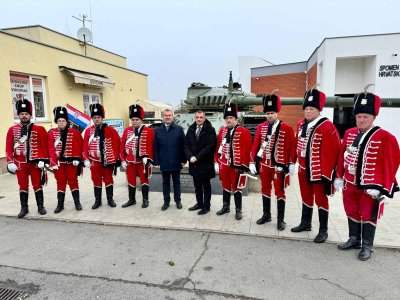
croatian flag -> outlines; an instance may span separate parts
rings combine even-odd
[[[69,120],[79,126],[85,129],[90,122],[91,122],[91,118],[87,115],[81,112],[75,108],[67,104],[66,106],[68,114]]]

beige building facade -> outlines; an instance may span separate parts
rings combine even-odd
[[[104,105],[107,119],[123,120],[126,128],[128,124],[128,106],[140,99],[148,99],[148,80],[147,75],[127,68],[126,58],[117,54],[84,43],[78,40],[39,25],[4,29],[0,31],[0,164],[1,170],[5,172],[5,141],[8,128],[18,120],[15,111],[15,101],[24,98],[30,100],[33,104],[33,122],[42,125],[48,130],[55,126],[52,111],[54,107],[68,104],[81,112],[88,113],[89,104],[100,103]]]

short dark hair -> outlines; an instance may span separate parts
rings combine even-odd
[[[202,110],[198,110],[194,113],[197,114],[203,113],[205,116],[205,112]]]

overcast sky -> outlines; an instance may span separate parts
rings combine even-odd
[[[276,0],[212,0],[113,0],[35,0],[0,0],[0,28],[14,27],[39,24],[76,38],[76,32],[83,24],[71,17],[91,13],[94,45],[127,57],[128,68],[148,74],[150,99],[176,104],[186,96],[187,87],[193,82],[201,82],[213,86],[220,86],[227,83],[229,70],[233,70],[234,80],[238,80],[238,56],[257,56],[276,64],[302,61],[306,60],[325,37],[400,32],[400,0],[365,0],[361,1],[341,0],[330,1],[304,0],[300,1]]]

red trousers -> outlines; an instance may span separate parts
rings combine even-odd
[[[307,180],[306,171],[303,167],[299,167],[298,175],[301,195],[303,203],[307,206],[312,208],[314,205],[314,201],[319,208],[322,208],[328,211],[329,209],[329,205],[328,198],[325,192],[325,188],[324,183],[309,184]]]
[[[142,162],[138,163],[128,163],[128,165],[126,171],[127,176],[128,184],[133,187],[136,187],[136,177],[139,176],[141,184],[142,185],[149,185],[149,181],[145,173],[145,171],[144,166]]]
[[[374,199],[363,190],[357,188],[356,185],[346,182],[345,188],[343,190],[343,202],[345,211],[347,216],[351,219],[357,222],[369,222],[376,225],[376,221],[372,221],[372,213],[376,204],[377,199]]]
[[[70,163],[60,163],[58,170],[54,170],[54,174],[57,182],[57,191],[60,192],[65,192],[67,184],[69,185],[71,191],[77,190],[79,189],[78,180],[78,168],[72,165],[74,164]]]
[[[91,161],[91,168],[90,166],[91,174],[91,178],[95,187],[97,187],[101,188],[102,186],[102,182],[104,182],[105,186],[113,185],[113,174],[114,168],[107,168],[103,167],[101,163],[95,161]]]
[[[29,176],[31,177],[31,181],[33,188],[35,192],[42,189],[41,178],[42,170],[39,168],[33,163],[21,163],[15,162],[18,168],[16,172],[17,177],[19,186],[20,188],[20,192],[24,192],[28,193],[29,191]]]
[[[263,196],[270,197],[271,197],[271,193],[272,185],[273,182],[275,193],[275,195],[277,199],[286,199],[285,195],[284,186],[284,180],[285,176],[284,172],[277,172],[275,171],[275,167],[271,168],[263,165],[261,163],[260,168],[261,190]],[[276,177],[275,179],[275,175],[276,173]]]
[[[237,186],[238,181],[239,177],[240,174],[238,169],[222,164],[221,163],[220,168],[219,175],[221,180],[222,186],[223,189],[229,192],[233,192],[240,191],[243,189],[238,189]]]

